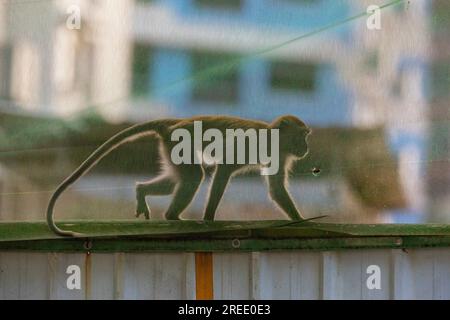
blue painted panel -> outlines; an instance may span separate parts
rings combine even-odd
[[[309,30],[320,27],[347,18],[350,12],[351,5],[348,0],[326,0],[304,1],[282,0],[242,0],[242,7],[235,10],[227,10],[203,7],[198,6],[194,0],[185,0],[183,1],[171,0],[160,1],[174,10],[180,18],[191,22],[206,23],[232,23],[234,27],[237,23],[241,23],[245,25],[258,25],[260,28],[266,26],[271,28],[276,27],[287,28],[293,30]],[[346,32],[349,30],[344,28],[339,28],[339,32]]]
[[[202,80],[195,82],[195,75],[190,74],[192,68],[189,53],[176,50],[159,49],[154,57],[153,73],[151,77],[154,88],[153,98],[157,101],[167,104],[175,115],[180,117],[201,114],[226,114],[270,120],[282,114],[294,114],[305,120],[308,124],[316,126],[339,125],[343,126],[351,125],[350,109],[351,95],[342,86],[336,68],[331,64],[323,64],[318,67],[316,91],[309,93],[304,93],[300,91],[274,89],[270,88],[270,61],[260,58],[248,60],[239,67],[239,97],[235,105],[195,101],[191,100],[193,85],[202,85]]]
[[[155,53],[153,60],[152,75],[151,74],[152,97],[155,101],[163,103],[170,107],[178,106],[185,104],[190,98],[192,82],[184,80],[191,75],[190,57],[188,53],[179,50],[163,49],[158,49]]]
[[[270,63],[262,58],[255,58],[242,65],[239,71],[239,98],[235,106],[200,102],[191,100],[193,81],[189,80],[191,69],[189,53],[168,49],[158,51],[154,59],[155,64],[151,78],[153,85],[153,98],[169,106],[169,110],[178,116],[188,116],[196,114],[229,114],[270,120],[279,115],[288,113],[298,115],[310,124],[316,126],[339,125],[351,125],[349,110],[351,97],[341,85],[337,73],[333,65],[321,65],[318,75],[316,92],[308,94],[299,92],[274,90],[270,89]],[[174,0],[159,1],[172,9],[186,23],[223,23],[234,28],[239,24],[244,28],[250,24],[256,24],[261,28],[267,27],[271,29],[277,27],[308,31],[348,17],[351,6],[348,0],[323,0],[311,1],[275,0],[243,0],[240,10],[217,10],[209,8],[200,8],[191,0],[180,1]],[[340,39],[349,37],[349,33],[341,33],[336,36]]]
[[[322,126],[333,124],[345,125],[350,124],[349,109],[349,103],[350,99],[349,95],[340,85],[336,70],[332,65],[320,65],[317,76],[316,92],[306,93],[299,91],[272,89],[270,86],[270,61],[259,60],[251,62],[244,67],[242,102],[246,107],[250,114],[255,114],[258,118],[262,118],[268,120],[283,114],[293,114],[299,116],[311,125]]]
[[[404,208],[406,209],[401,209],[389,211],[386,212],[387,215],[388,213],[392,222],[392,223],[413,224],[422,223],[426,223],[426,217],[425,213],[409,208]]]

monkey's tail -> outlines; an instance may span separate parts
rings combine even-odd
[[[47,222],[50,229],[58,235],[75,237],[84,235],[67,230],[63,230],[55,225],[53,213],[55,204],[60,195],[72,184],[87,172],[106,155],[119,146],[125,143],[139,138],[145,136],[156,133],[160,133],[167,124],[167,120],[154,120],[146,123],[135,125],[118,133],[106,141],[87,158],[79,167],[58,186],[49,201],[47,209]]]

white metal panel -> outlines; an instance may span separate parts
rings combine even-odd
[[[259,253],[214,253],[214,298],[219,299],[450,299],[450,248],[437,249],[391,250],[347,250],[322,252],[316,251],[263,252]],[[195,260],[193,253],[132,253],[91,254],[0,252],[0,299],[195,299]],[[67,277],[66,270],[69,265],[77,265],[81,268],[82,286],[81,290],[69,290],[66,285]],[[367,269],[371,264],[380,267],[381,289],[369,289],[366,284],[368,278]]]
[[[86,281],[89,282],[89,288],[86,298],[91,299],[115,299],[115,289],[117,280],[114,276],[116,267],[120,268],[120,263],[115,260],[115,254],[91,254],[91,261],[90,266],[86,264],[86,268],[90,269],[85,275],[90,279]]]
[[[435,250],[419,250],[421,251],[414,250],[407,255],[409,255],[410,265],[412,267],[412,271],[410,275],[409,283],[411,284],[412,296],[416,299],[433,299],[433,294],[434,258]]]
[[[188,283],[193,281],[187,279],[186,272],[188,269],[194,277],[194,271],[188,267],[188,261],[183,253],[170,253],[158,254],[151,253],[147,254],[125,254],[124,258],[123,279],[123,299],[182,299],[187,298]]]
[[[320,257],[320,253],[306,252],[274,252],[272,253],[261,253],[259,261],[259,291],[258,296],[262,299],[316,299],[320,298],[319,293],[321,268]]]
[[[0,299],[48,299],[49,288],[48,263],[47,254],[35,253],[0,253]]]
[[[392,269],[392,256],[390,250],[363,250],[362,253],[362,278],[363,282],[362,287],[362,294],[361,298],[365,300],[369,300],[392,299],[392,283],[394,279]],[[369,276],[367,273],[367,268],[372,265],[380,266],[381,276],[381,289],[368,289],[366,283]]]
[[[434,249],[434,260],[433,262],[434,266],[433,286],[433,299],[443,299],[450,300],[450,251],[447,249]]]
[[[251,254],[245,253],[218,253],[213,256],[214,284],[214,299],[249,299],[251,290]]]
[[[450,299],[450,249],[423,249],[421,250],[411,250],[407,251],[395,250],[394,259],[395,272],[394,297],[397,299]]]
[[[352,250],[349,251],[326,252],[323,256],[323,299],[390,299],[390,294],[391,256],[389,250]],[[380,289],[370,289],[367,285],[367,281],[371,273],[367,273],[369,266],[377,266],[380,271]]]
[[[85,275],[86,254],[58,253],[51,253],[47,255],[49,271],[48,275],[49,287],[49,295],[50,299],[85,299],[87,295],[87,288],[85,284],[86,274]],[[81,282],[82,288],[81,290],[74,289],[70,290],[67,287],[67,279],[69,275],[66,272],[69,265],[75,265],[80,267],[82,280]]]

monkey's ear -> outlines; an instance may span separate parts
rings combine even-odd
[[[280,126],[285,127],[290,125],[291,123],[290,119],[286,118],[282,118],[280,124]]]
[[[290,120],[286,117],[280,117],[274,121],[272,126],[275,128],[279,128],[281,129],[286,127],[290,125]]]

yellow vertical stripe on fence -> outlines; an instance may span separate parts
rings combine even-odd
[[[212,300],[214,296],[213,291],[213,254],[209,252],[196,252],[195,255],[195,262],[196,296],[196,300]]]

